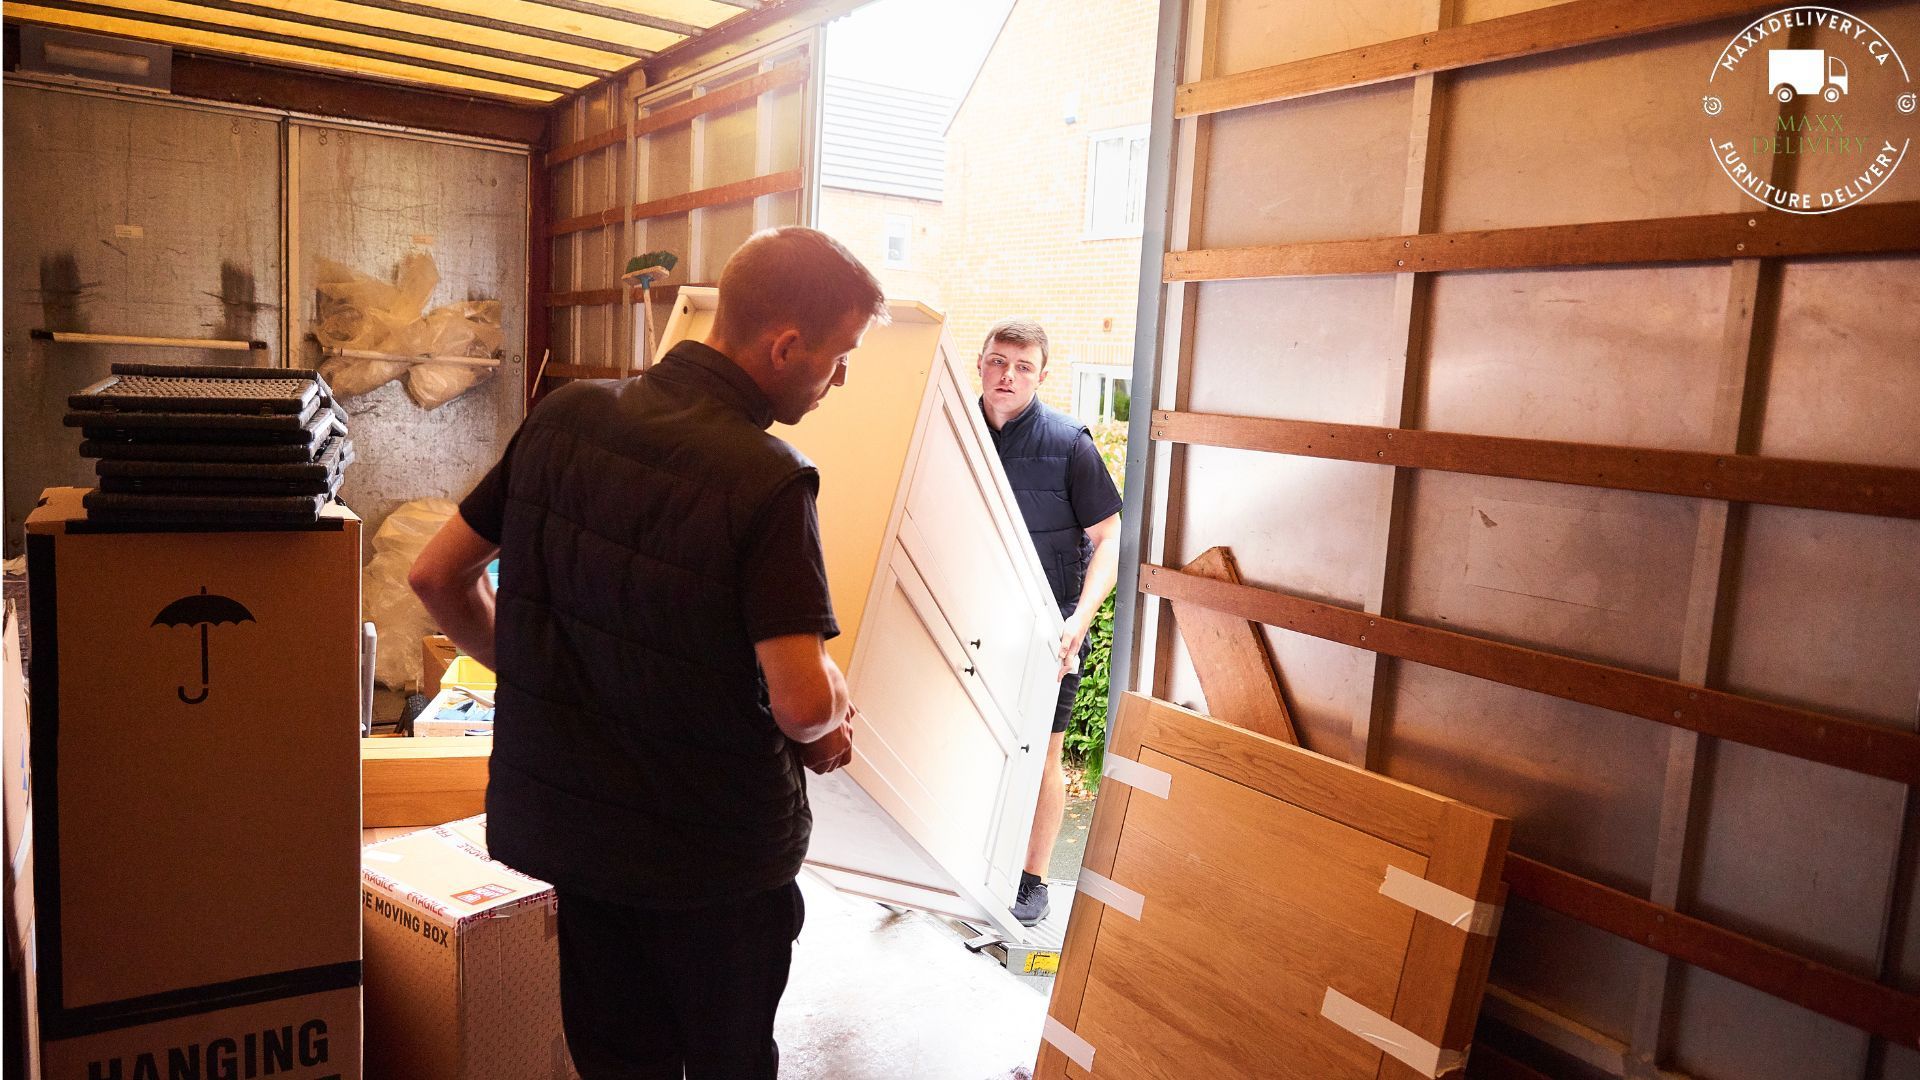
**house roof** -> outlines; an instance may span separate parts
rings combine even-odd
[[[945,170],[944,130],[954,104],[952,97],[829,75],[824,81],[821,151],[821,186],[936,201],[943,197]]]

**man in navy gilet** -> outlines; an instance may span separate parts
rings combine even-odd
[[[1062,744],[1078,686],[1088,630],[1117,579],[1122,500],[1086,425],[1047,406],[1036,394],[1048,373],[1048,340],[1044,329],[1034,322],[1010,319],[998,323],[988,331],[978,361],[982,390],[981,407],[1043,569],[1067,625],[1057,646],[1060,686],[1040,793],[1013,915],[1027,926],[1044,920],[1050,908],[1044,876],[1060,830],[1065,804],[1065,779],[1061,764]]]
[[[487,802],[490,854],[557,887],[562,1019],[573,1062],[588,1080],[774,1080],[779,1064],[772,1028],[804,912],[796,880],[812,828],[803,768],[825,773],[849,761],[855,712],[824,642],[838,633],[824,571],[815,501],[820,480],[812,462],[768,430],[775,421],[797,424],[847,377],[846,358],[885,307],[880,285],[847,249],[815,230],[784,227],[752,236],[724,266],[714,327],[705,341],[681,341],[638,379],[575,382],[548,395],[529,415],[502,457],[418,559],[410,581],[454,642],[499,673]],[[497,599],[483,571],[497,549],[501,563]]]

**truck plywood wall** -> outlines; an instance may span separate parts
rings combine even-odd
[[[1405,266],[1459,265],[1476,232],[1624,222],[1614,236],[1688,236],[1712,215],[1752,215],[1761,231],[1781,221],[1734,187],[1705,146],[1701,93],[1719,52],[1766,4],[1625,5],[1369,0],[1326,6],[1192,0],[1180,6],[1171,137],[1160,166],[1169,179],[1155,415],[1134,434],[1153,441],[1140,491],[1143,564],[1176,568],[1213,545],[1229,545],[1251,586],[1911,734],[1920,694],[1920,526],[1906,501],[1824,510],[1540,480],[1540,462],[1516,447],[1507,475],[1372,463],[1302,432],[1225,436],[1216,415],[1897,468],[1882,480],[1910,496],[1920,475],[1920,377],[1910,331],[1920,317],[1920,171],[1909,163],[1863,205],[1781,226],[1798,232],[1783,257],[1747,258],[1734,241],[1687,256],[1595,257],[1612,242],[1582,233],[1506,234],[1502,254],[1471,269],[1412,273]],[[1515,819],[1513,851],[1867,980],[1919,987],[1908,785],[1584,702],[1379,654],[1364,643],[1269,627],[1267,633],[1304,744]],[[1656,1066],[1699,1078],[1920,1076],[1920,1053],[1516,897],[1508,912],[1486,1014],[1606,1072],[1644,1076]],[[1163,604],[1141,603],[1134,684],[1184,704],[1204,699]],[[1920,51],[1920,6],[1877,2],[1848,9],[1889,39]],[[1520,49],[1435,32],[1532,12]],[[1767,128],[1783,107],[1757,94],[1725,105]],[[1405,237],[1360,252],[1334,242]]]
[[[21,553],[24,522],[45,487],[93,484],[93,465],[79,456],[80,431],[62,426],[68,395],[105,376],[113,360],[153,363],[274,364],[280,355],[281,254],[278,126],[272,118],[11,84],[5,94],[5,303],[6,555]],[[177,338],[207,338],[265,342],[267,349],[243,351],[88,345],[34,340],[34,329]]]
[[[654,289],[656,327],[666,323],[675,286],[715,283],[727,257],[757,229],[811,220],[809,174],[814,127],[812,99],[818,35],[808,32],[663,86],[645,87],[641,75],[599,84],[554,108],[553,150],[545,155],[553,190],[547,230],[552,246],[552,359],[546,374],[558,378],[612,377],[645,365],[647,350],[640,342],[636,290],[621,286],[620,277],[630,256],[668,250],[680,259],[665,287]]]
[[[440,407],[425,411],[410,400],[400,379],[345,401],[358,460],[347,471],[340,497],[364,517],[370,538],[395,508],[410,500],[433,497],[459,501],[497,461],[525,412],[527,159],[524,150],[299,122],[288,126],[289,188],[295,198],[290,233],[295,248],[294,331],[301,366],[319,365],[319,344],[309,337],[320,301],[312,279],[321,258],[388,281],[403,259],[417,252],[431,258],[439,279],[423,310],[469,300],[501,300],[502,345],[499,365],[486,380]]]

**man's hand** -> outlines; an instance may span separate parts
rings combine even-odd
[[[859,715],[858,709],[850,704],[845,718],[840,726],[822,738],[801,747],[803,764],[812,772],[824,775],[847,765],[851,761],[854,721]]]
[[[1077,610],[1067,619],[1058,644],[1056,655],[1058,666],[1056,682],[1061,681],[1069,672],[1090,628],[1093,616]]]

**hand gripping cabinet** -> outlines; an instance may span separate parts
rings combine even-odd
[[[852,699],[865,716],[848,768],[809,780],[815,825],[808,866],[843,892],[953,916],[1020,940],[1026,932],[1009,915],[1021,872],[1058,690],[1052,651],[1063,625],[995,451],[965,369],[946,335],[943,316],[918,302],[890,301],[891,324],[874,326],[850,358],[847,380],[798,426],[773,429],[817,464],[821,479],[819,509],[829,585],[842,634],[828,648],[847,675]],[[685,286],[661,335],[661,352],[684,339],[704,339],[712,325],[717,290]]]

